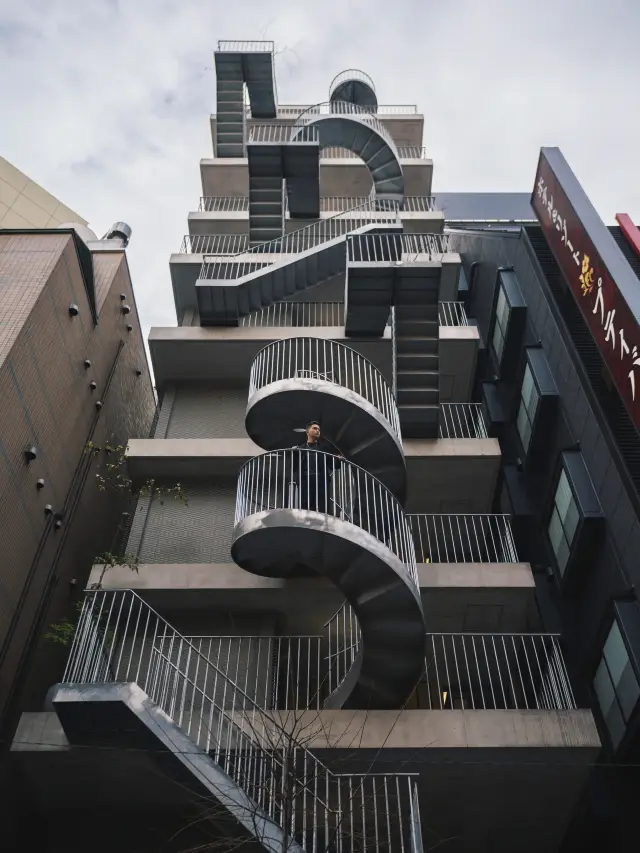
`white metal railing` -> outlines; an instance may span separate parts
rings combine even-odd
[[[295,126],[301,128],[313,122],[320,116],[337,116],[341,115],[353,117],[370,128],[380,136],[394,153],[399,157],[397,146],[390,133],[384,125],[370,110],[348,102],[338,101],[328,101],[312,106],[295,120]]]
[[[355,837],[364,849],[383,852],[410,843],[410,827],[416,817],[411,805],[416,798],[416,777],[406,774],[334,774],[306,746],[316,737],[327,737],[320,726],[297,726],[287,717],[265,711],[229,674],[171,626],[131,590],[93,590],[86,594],[63,680],[68,685],[137,684],[163,713],[201,748],[250,799],[244,817],[260,843],[272,835],[267,824],[275,824],[307,851],[334,850],[338,853],[351,853]],[[214,793],[224,805],[238,800],[222,787]]]
[[[454,709],[507,710],[545,709],[568,710],[577,708],[561,650],[559,635],[540,634],[428,633],[425,675],[416,690],[418,707],[437,710]]]
[[[309,337],[296,337],[276,341],[266,346],[256,354],[251,369],[249,383],[249,405],[254,394],[266,386],[285,379],[317,378],[359,394],[382,414],[394,431],[400,436],[400,425],[396,401],[391,388],[381,373],[368,359],[346,345],[333,341]]]
[[[392,148],[400,160],[405,159],[428,159],[426,148],[422,146],[397,146],[394,144]],[[320,159],[361,159],[359,156],[348,149],[336,146],[328,146],[320,149]]]
[[[198,212],[247,212],[249,208],[249,202],[248,197],[201,197],[199,201]],[[326,197],[320,198],[320,212],[343,212],[357,208],[370,202],[371,197]],[[435,196],[405,196],[401,211],[408,212],[432,212],[436,211]],[[287,199],[285,194],[285,209],[288,209]]]
[[[199,279],[235,279],[246,275],[265,264],[271,264],[282,259],[267,256],[294,254],[304,251],[372,224],[395,224],[399,223],[397,202],[378,200],[373,197],[363,204],[351,210],[339,213],[333,217],[322,220],[278,238],[260,244],[224,259],[204,257]]]
[[[329,696],[336,689],[346,676],[356,659],[360,648],[361,634],[357,618],[352,608],[348,602],[344,602],[336,612],[325,624],[325,629],[327,636],[328,653],[326,659],[326,682]]]
[[[247,52],[269,52],[274,53],[275,46],[274,41],[270,40],[218,40],[217,47],[217,51],[234,52],[242,53]]]
[[[193,254],[210,254],[214,253],[219,255],[232,254],[248,250],[248,239],[247,235],[232,234],[221,234],[219,235],[184,235],[180,249],[180,253]]]
[[[241,318],[239,322],[239,326],[272,327],[287,327],[344,326],[345,318],[344,302],[285,302],[273,303],[266,308]]]
[[[362,108],[382,116],[390,116],[419,115],[418,107],[414,104],[382,104],[374,108]],[[288,117],[297,118],[299,115],[312,109],[314,105],[305,104],[303,105],[277,105],[277,118],[283,118]],[[250,116],[250,110],[247,106],[247,115]]]
[[[391,329],[392,353],[392,393],[397,402],[397,349],[396,326],[396,313],[395,306],[392,306],[390,311]]]
[[[454,327],[467,326],[469,325],[464,303],[459,301],[452,302],[446,301],[438,303],[438,317],[440,326]]]
[[[334,77],[329,87],[329,98],[339,85],[344,82],[353,80],[365,83],[372,91],[375,95],[376,90],[374,82],[370,76],[364,72],[358,69],[348,69],[341,72]]]
[[[309,510],[349,522],[372,536],[389,549],[404,565],[414,587],[418,590],[418,582],[413,539],[410,527],[400,503],[382,483],[366,471],[353,463],[324,452],[294,448],[261,454],[248,460],[240,470],[236,495],[235,526],[248,517],[277,510]]]
[[[313,143],[317,145],[319,142],[319,129],[313,126],[309,127],[299,128],[290,123],[272,123],[268,124],[253,125],[249,130],[248,143],[288,144],[303,143]]]
[[[481,563],[518,562],[518,557],[508,515],[485,514],[446,515],[442,514],[408,514],[408,518],[413,534],[417,563]]]
[[[477,403],[462,403],[458,404],[440,404],[439,438],[468,438],[483,439],[488,437],[487,431],[481,404]]]
[[[408,234],[389,233],[385,234],[356,234],[348,236],[348,258],[350,262],[370,263],[375,262],[401,262],[405,263],[418,262],[436,262],[441,261],[443,255],[449,252],[450,247],[448,235],[433,234]]]

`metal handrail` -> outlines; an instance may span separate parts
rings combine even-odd
[[[302,129],[297,128],[291,123],[272,123],[266,124],[253,125],[249,130],[248,143],[253,144],[259,143],[284,144],[310,143],[318,145],[319,141],[319,131],[317,127],[310,126]]]
[[[391,325],[392,357],[392,391],[394,398],[397,402],[397,350],[396,327],[396,315],[395,306],[392,306],[390,311]]]
[[[374,82],[370,76],[364,72],[358,69],[348,69],[341,72],[334,77],[329,87],[329,97],[342,82],[354,80],[366,83],[375,95],[376,91]]]
[[[312,106],[295,120],[295,127],[301,128],[315,121],[319,117],[350,116],[356,118],[361,122],[369,127],[385,140],[390,149],[398,157],[398,152],[396,144],[387,128],[367,109],[351,103],[342,101],[327,101]]]
[[[438,262],[442,260],[442,256],[450,251],[450,239],[448,235],[434,234],[354,234],[347,237],[348,260],[353,263],[392,262],[398,263],[417,262]]]
[[[217,235],[184,235],[180,249],[180,254],[217,254],[221,255],[241,253],[247,250],[249,246],[248,236],[237,234],[219,234]]]
[[[407,517],[413,534],[417,563],[486,563],[519,562],[509,516],[496,514],[470,514],[456,515],[434,514],[409,514]]]
[[[308,510],[349,522],[375,538],[403,563],[415,590],[419,589],[413,538],[402,506],[387,488],[375,477],[353,463],[324,452],[293,448],[288,450],[273,451],[250,458],[241,468],[238,477],[235,513],[236,527],[248,517],[278,510]]]
[[[438,318],[440,326],[451,327],[457,327],[468,326],[469,324],[464,303],[459,301],[446,301],[438,303]]]
[[[357,618],[350,604],[345,601],[324,625],[327,638],[327,654],[326,659],[327,685],[330,695],[339,685],[346,676],[357,658],[361,643],[361,633]]]
[[[392,389],[382,374],[369,360],[353,349],[339,342],[310,337],[292,337],[270,343],[258,352],[253,361],[250,373],[248,406],[252,398],[259,390],[275,382],[307,376],[321,377],[326,381],[354,392],[375,407],[399,438],[401,433],[397,404]]]
[[[372,197],[363,204],[351,210],[339,213],[333,217],[318,221],[288,234],[257,245],[247,250],[223,259],[215,258],[210,260],[205,256],[199,276],[200,279],[233,279],[240,278],[265,264],[271,264],[283,259],[268,256],[299,253],[372,224],[399,224],[398,207],[396,201],[382,201]],[[368,216],[360,218],[353,215],[359,211]]]
[[[392,839],[403,833],[415,787],[415,777],[395,774],[372,777],[361,774],[335,775],[301,742],[299,733],[273,713],[266,712],[227,672],[177,631],[132,590],[92,590],[86,594],[63,679],[65,685],[136,683],[162,712],[201,748],[250,799],[256,808],[246,813],[247,821],[253,820],[257,836],[264,819],[281,827],[306,850],[316,850],[331,837],[339,846],[345,834],[356,833],[367,838],[370,849],[376,849],[379,836],[385,850]],[[399,809],[393,814],[388,808],[379,814],[378,807],[390,787],[399,790],[406,783],[406,789],[395,803]],[[376,804],[359,810],[365,792]],[[358,808],[354,810],[349,791],[356,792]]]
[[[475,403],[445,404],[440,403],[439,438],[451,438],[462,439],[466,438],[487,439],[488,435],[481,404]]]
[[[343,302],[301,302],[283,301],[271,305],[261,310],[240,318],[239,325],[247,327],[337,327],[344,326],[345,318],[345,307]]]
[[[378,105],[374,112],[379,115],[389,116],[414,115],[420,115],[417,105],[413,104],[387,104],[385,105]],[[306,104],[302,105],[277,105],[277,118],[289,116],[295,118],[310,109],[313,105]],[[247,115],[250,116],[250,109],[247,109]],[[215,114],[211,114],[214,119]]]
[[[275,49],[275,43],[271,40],[218,40],[217,45],[217,50],[220,51],[236,52],[240,53],[249,52],[269,52],[273,53]]]
[[[555,710],[574,710],[576,704],[561,649],[559,635],[550,634],[431,633],[427,635],[427,652],[424,678],[415,691],[418,705],[427,709],[524,710],[538,709]]]
[[[213,197],[201,197],[199,201],[198,212],[247,212],[249,208],[249,197]],[[371,201],[371,197],[345,197],[328,196],[320,198],[320,212],[343,212],[357,208]],[[405,196],[401,212],[433,212],[437,210],[435,196]],[[285,209],[288,209],[288,201],[285,194]]]

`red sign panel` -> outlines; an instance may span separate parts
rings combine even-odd
[[[636,319],[619,290],[546,158],[543,150],[540,155],[535,185],[531,202],[549,245],[591,331],[614,382],[637,428],[640,429],[640,331]]]

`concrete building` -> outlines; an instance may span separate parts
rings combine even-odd
[[[87,221],[65,205],[0,155],[0,229],[55,228],[64,223],[72,222],[87,225]]]
[[[129,435],[147,435],[154,415],[155,404],[125,251],[130,229],[121,222],[100,241],[82,222],[73,226],[0,229],[0,615],[0,715],[3,744],[10,743],[20,711],[40,709],[52,678],[60,678],[67,653],[42,639],[49,626],[73,615],[73,604],[84,587],[96,556],[109,549],[124,509],[123,496],[115,490],[99,491],[95,476],[102,462],[84,451],[87,441],[125,443]]]
[[[557,851],[577,813],[601,745],[586,675],[566,652],[564,622],[532,567],[531,521],[513,503],[501,509],[514,465],[492,405],[503,373],[488,387],[482,383],[495,349],[514,388],[521,385],[527,326],[543,309],[517,282],[526,275],[544,293],[545,271],[526,259],[523,247],[539,230],[528,196],[432,195],[433,164],[422,146],[423,117],[414,106],[378,104],[373,81],[361,71],[347,70],[332,80],[327,101],[313,106],[278,104],[271,42],[220,42],[216,51],[217,111],[211,118],[213,157],[201,160],[202,198],[170,267],[178,327],[152,329],[149,342],[161,407],[152,437],[128,441],[128,469],[135,482],[183,483],[189,503],[140,497],[126,550],[140,557],[139,571],[114,568],[87,597],[66,673],[52,693],[52,708],[23,716],[12,754],[32,810],[47,833],[46,850],[84,850],[89,832],[94,850],[121,848],[181,850],[196,844],[228,849],[242,842],[268,850],[350,850]],[[596,498],[577,450],[566,463],[581,488],[580,510],[586,532],[598,528]],[[317,418],[328,444],[322,453],[298,447],[306,424]],[[546,314],[538,338],[555,328]]]

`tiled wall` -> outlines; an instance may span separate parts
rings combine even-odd
[[[5,159],[0,156],[0,228],[54,228],[63,223],[73,222],[86,224],[86,220],[65,205],[29,178]]]

